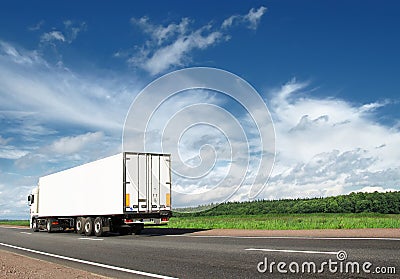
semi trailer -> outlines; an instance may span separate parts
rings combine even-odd
[[[122,234],[140,233],[145,223],[158,224],[167,223],[171,215],[171,154],[142,153],[134,152],[124,152],[105,158],[39,178],[38,184],[28,197],[28,204],[30,208],[30,226],[33,232],[44,231],[50,232],[69,230],[74,230],[80,234],[101,236],[109,232],[114,232]]]

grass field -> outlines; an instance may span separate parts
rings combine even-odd
[[[318,214],[277,214],[238,216],[212,216],[190,217],[175,217],[171,218],[168,227],[173,228],[213,229],[219,228],[224,229],[254,229],[277,230],[323,229],[340,229],[373,228],[400,228],[400,215],[396,214],[380,214],[370,213],[366,214],[362,213],[354,214],[316,213]]]
[[[0,225],[6,225],[23,226],[29,226],[29,220],[0,220]]]
[[[274,214],[238,216],[211,216],[189,217],[175,217],[171,218],[169,224],[163,227],[173,228],[208,229],[249,229],[282,230],[319,229],[346,229],[369,228],[400,228],[400,214],[394,214],[359,213],[353,214],[317,213],[315,214]],[[1,224],[29,226],[29,221],[20,220],[18,221],[0,221]]]

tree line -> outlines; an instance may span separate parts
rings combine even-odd
[[[273,200],[261,200],[246,202],[228,202],[220,204],[217,207],[212,204],[193,208],[178,209],[173,216],[207,216],[230,215],[251,215],[274,214],[289,214],[312,213],[371,213],[394,214],[400,214],[400,191],[395,192],[351,193],[352,194],[320,198],[287,199]],[[183,212],[192,212],[190,213],[181,213]]]

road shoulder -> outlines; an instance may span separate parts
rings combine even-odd
[[[8,279],[15,278],[29,278],[33,279],[40,278],[74,278],[97,279],[103,279],[108,277],[98,275],[85,271],[68,267],[61,265],[29,257],[0,249],[0,278]]]

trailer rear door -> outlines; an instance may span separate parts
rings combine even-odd
[[[170,160],[171,156],[167,154],[141,153],[136,153],[124,152],[124,191],[125,195],[124,200],[125,212],[148,213],[152,213],[167,210],[171,210],[171,183]]]

